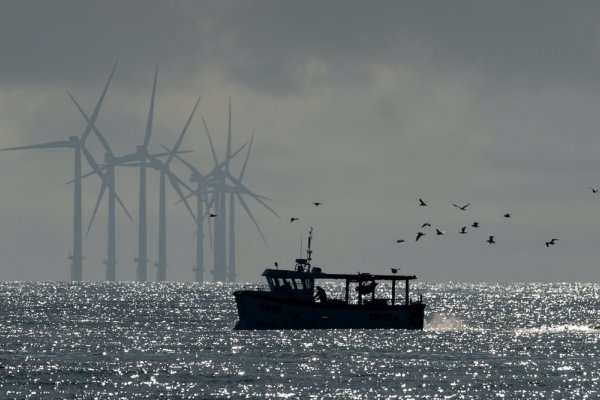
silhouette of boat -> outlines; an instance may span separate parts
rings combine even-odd
[[[233,292],[236,301],[239,318],[234,330],[281,329],[365,329],[369,328],[382,329],[423,329],[425,305],[422,300],[422,296],[413,301],[410,296],[410,281],[417,278],[413,275],[382,275],[365,273],[351,274],[335,274],[323,272],[321,268],[311,266],[311,252],[312,227],[308,239],[307,259],[297,259],[293,270],[266,268],[262,275],[266,278],[269,290],[241,290]],[[345,280],[345,289],[343,298],[328,298],[324,290],[314,284],[320,280]],[[380,297],[376,295],[378,286],[381,281],[391,282],[391,298]],[[396,282],[404,282],[404,288],[400,288],[401,294],[397,296]],[[351,297],[351,287],[355,295]]]

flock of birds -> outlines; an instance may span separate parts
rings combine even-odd
[[[422,237],[427,235],[424,228],[431,227],[431,223],[425,223],[421,225],[421,231],[417,232],[416,236],[415,241],[419,241]],[[464,205],[452,204],[453,206],[461,211],[466,211],[471,204],[472,203],[468,203]],[[549,247],[555,245],[559,238],[553,238],[550,240],[545,242],[546,247]],[[488,243],[491,245],[496,243],[495,239],[495,235],[490,235],[486,241]],[[458,233],[463,235],[467,234],[467,226],[462,226],[458,231]],[[419,206],[423,207],[427,207],[428,203],[420,197],[419,199]],[[435,232],[435,236],[441,236],[445,234],[445,232],[436,227]],[[473,221],[470,226],[473,228],[480,228],[480,223],[476,221]],[[504,218],[512,218],[512,214],[508,212],[503,215]],[[406,241],[403,239],[397,239],[396,243],[400,244]],[[600,189],[592,189],[596,194]]]
[[[461,211],[466,211],[471,204],[459,205],[453,203],[452,205]],[[546,247],[554,246],[559,239],[557,238],[552,238],[551,240],[544,242]],[[422,237],[427,235],[424,231],[419,231],[416,235],[415,241],[419,241]],[[486,241],[491,245],[496,243],[495,239],[495,235],[490,235]],[[463,235],[467,234],[467,226],[462,226],[458,232],[459,234]],[[435,236],[440,236],[445,235],[445,232],[436,227],[435,232]],[[479,228],[481,224],[477,221],[473,221],[469,226],[473,228]],[[419,198],[419,206],[424,207],[428,206],[427,202],[421,198]],[[431,224],[426,222],[421,225],[421,229],[424,230],[424,228],[431,227]],[[507,219],[512,218],[511,213],[507,212],[502,216]],[[290,217],[290,224],[300,219],[297,217]],[[589,186],[593,193],[598,193],[600,190]],[[320,206],[323,202],[313,202],[313,206]],[[396,243],[400,244],[406,241],[403,239],[397,239]],[[213,217],[217,215],[211,214],[209,215]]]
[[[415,242],[418,241],[429,233],[426,228],[431,228],[432,226],[430,223],[426,222],[421,225],[421,229],[416,233]],[[469,228],[480,228],[481,224],[477,221],[474,221],[469,225],[462,226],[457,232],[462,235],[466,235]],[[464,213],[472,203],[468,203],[463,205],[455,204],[451,205]],[[544,242],[544,243],[547,248],[556,245],[559,240],[557,237]],[[490,245],[496,244],[495,235],[489,235],[486,241]],[[436,227],[434,234],[437,236],[441,236],[446,234],[446,232]],[[428,203],[420,197],[418,204],[421,207],[427,207]],[[503,218],[508,219],[512,218],[512,214],[509,212],[503,213]],[[590,186],[589,189],[591,189],[594,194],[600,193],[600,188],[595,188]],[[294,216],[290,218],[290,223],[292,223],[299,220],[299,218]],[[405,243],[406,239],[396,239],[396,243],[399,244]],[[400,268],[391,268],[392,273],[396,274]],[[321,202],[313,202],[312,204],[317,207],[323,203]]]

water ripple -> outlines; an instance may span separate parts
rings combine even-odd
[[[0,283],[0,396],[11,398],[157,398],[203,398],[428,399],[482,399],[493,398],[530,399],[599,398],[600,284],[420,284],[427,303],[425,330],[420,331],[366,330],[268,331],[232,331],[237,316],[231,292],[243,285],[165,283],[161,284],[109,283]],[[326,290],[333,296],[343,294],[343,287],[330,284]]]

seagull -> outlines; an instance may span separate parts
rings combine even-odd
[[[423,225],[422,223],[422,228],[427,227],[432,225],[429,223],[424,223]]]
[[[418,231],[415,241],[418,241],[421,237],[425,235],[425,233],[419,232]]]
[[[423,200],[420,198],[419,199],[419,205],[422,206],[427,206],[427,203]]]
[[[550,242],[545,242],[546,247],[550,247],[548,246],[553,245],[557,244],[555,242],[559,240],[559,239],[554,238],[549,241]]]
[[[596,189],[590,186],[589,187],[592,191],[593,193],[597,193],[600,189]]]
[[[464,234],[468,233],[466,231],[466,226],[464,226],[464,228],[463,226],[459,232],[460,234]]]
[[[210,212],[209,217],[213,218],[219,216],[217,214],[211,213]]]
[[[503,215],[505,216],[503,217],[507,218],[511,218],[511,214],[509,213],[507,213]]]
[[[494,240],[494,236],[489,236],[489,239],[487,241],[490,245],[496,243]]]
[[[406,241],[403,239],[398,239],[397,238],[396,243],[402,243]]]
[[[456,204],[453,204],[453,206],[456,206],[454,207],[461,209],[459,210],[465,211],[466,209],[471,203],[469,203],[463,206],[460,206]]]
[[[290,223],[291,223],[295,221],[300,219],[296,217],[292,217],[291,219],[290,217]]]
[[[396,274],[398,271],[398,269],[396,268],[391,268],[391,272],[394,274]]]
[[[321,202],[313,202],[313,205],[318,206],[322,204]]]
[[[479,226],[479,222],[473,222],[473,224],[471,226],[475,228],[478,228]]]
[[[445,232],[438,229],[436,229],[436,235],[444,235]]]

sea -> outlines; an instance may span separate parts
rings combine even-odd
[[[600,399],[600,283],[420,283],[413,296],[422,295],[427,306],[424,330],[317,330],[233,331],[237,314],[232,291],[257,284],[0,282],[0,398],[29,399],[113,398],[240,399]],[[333,282],[325,287],[331,297],[342,294],[343,288]]]

